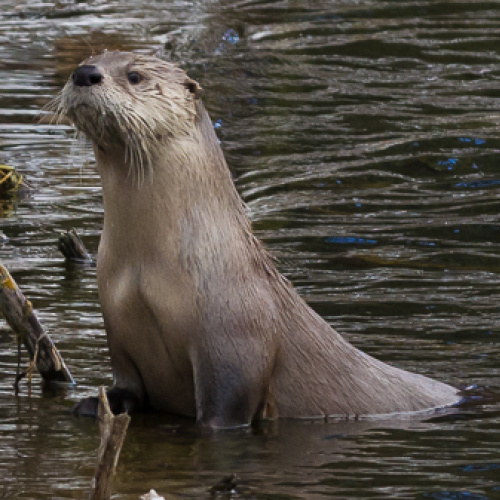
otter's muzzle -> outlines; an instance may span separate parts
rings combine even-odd
[[[103,76],[96,66],[92,65],[82,65],[75,70],[72,75],[72,80],[75,85],[80,86],[91,86],[96,85],[102,82]]]

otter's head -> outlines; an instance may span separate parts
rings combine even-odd
[[[198,114],[198,101],[202,88],[187,76],[185,72],[176,66],[155,57],[126,52],[112,51],[86,59],[75,69],[66,85],[50,106],[60,116],[66,116],[74,123],[78,130],[87,136],[100,151],[115,154],[122,149],[129,167],[142,172],[151,165],[153,151],[157,151],[158,142],[163,142],[190,134]]]

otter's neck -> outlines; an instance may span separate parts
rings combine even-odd
[[[139,255],[141,259],[159,257],[189,267],[185,259],[195,260],[201,267],[213,268],[213,262],[220,263],[226,270],[232,267],[230,262],[237,255],[240,260],[254,241],[244,209],[244,205],[235,188],[208,115],[203,114],[197,127],[193,127],[193,136],[167,140],[153,151],[151,173],[146,169],[145,179],[140,183],[128,173],[129,167],[126,162],[124,150],[104,151],[95,148],[97,162],[102,182],[105,217],[101,244],[107,251],[120,252],[120,259],[134,261]]]

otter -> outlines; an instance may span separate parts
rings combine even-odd
[[[444,383],[388,365],[355,348],[313,311],[288,281],[277,271],[274,262],[252,231],[245,205],[237,192],[210,119],[202,103],[200,85],[175,65],[150,55],[113,51],[86,59],[78,66],[52,105],[58,116],[66,116],[92,142],[103,191],[104,223],[98,253],[98,288],[115,382],[108,395],[114,413],[147,409],[193,417],[205,428],[243,427],[258,419],[292,418],[355,419],[379,415],[399,415],[453,405],[459,401],[459,390]],[[95,414],[96,398],[89,398],[76,405],[77,414]]]

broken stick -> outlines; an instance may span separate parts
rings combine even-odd
[[[45,382],[60,382],[74,384],[74,380],[71,374],[54,344],[39,322],[33,310],[32,304],[23,294],[6,268],[0,264],[0,310],[10,327],[25,346],[29,354],[30,359],[37,368]]]
[[[92,484],[92,490],[90,496],[90,500],[108,500],[111,496],[111,489],[112,483],[122,446],[125,439],[127,429],[131,418],[125,412],[116,416],[111,412],[105,389],[101,385],[98,395],[98,417],[100,434],[101,440],[98,452],[98,460]]]
[[[94,263],[92,258],[75,229],[72,229],[61,234],[58,241],[58,249],[64,256],[69,263],[75,263],[83,265],[93,265]]]

